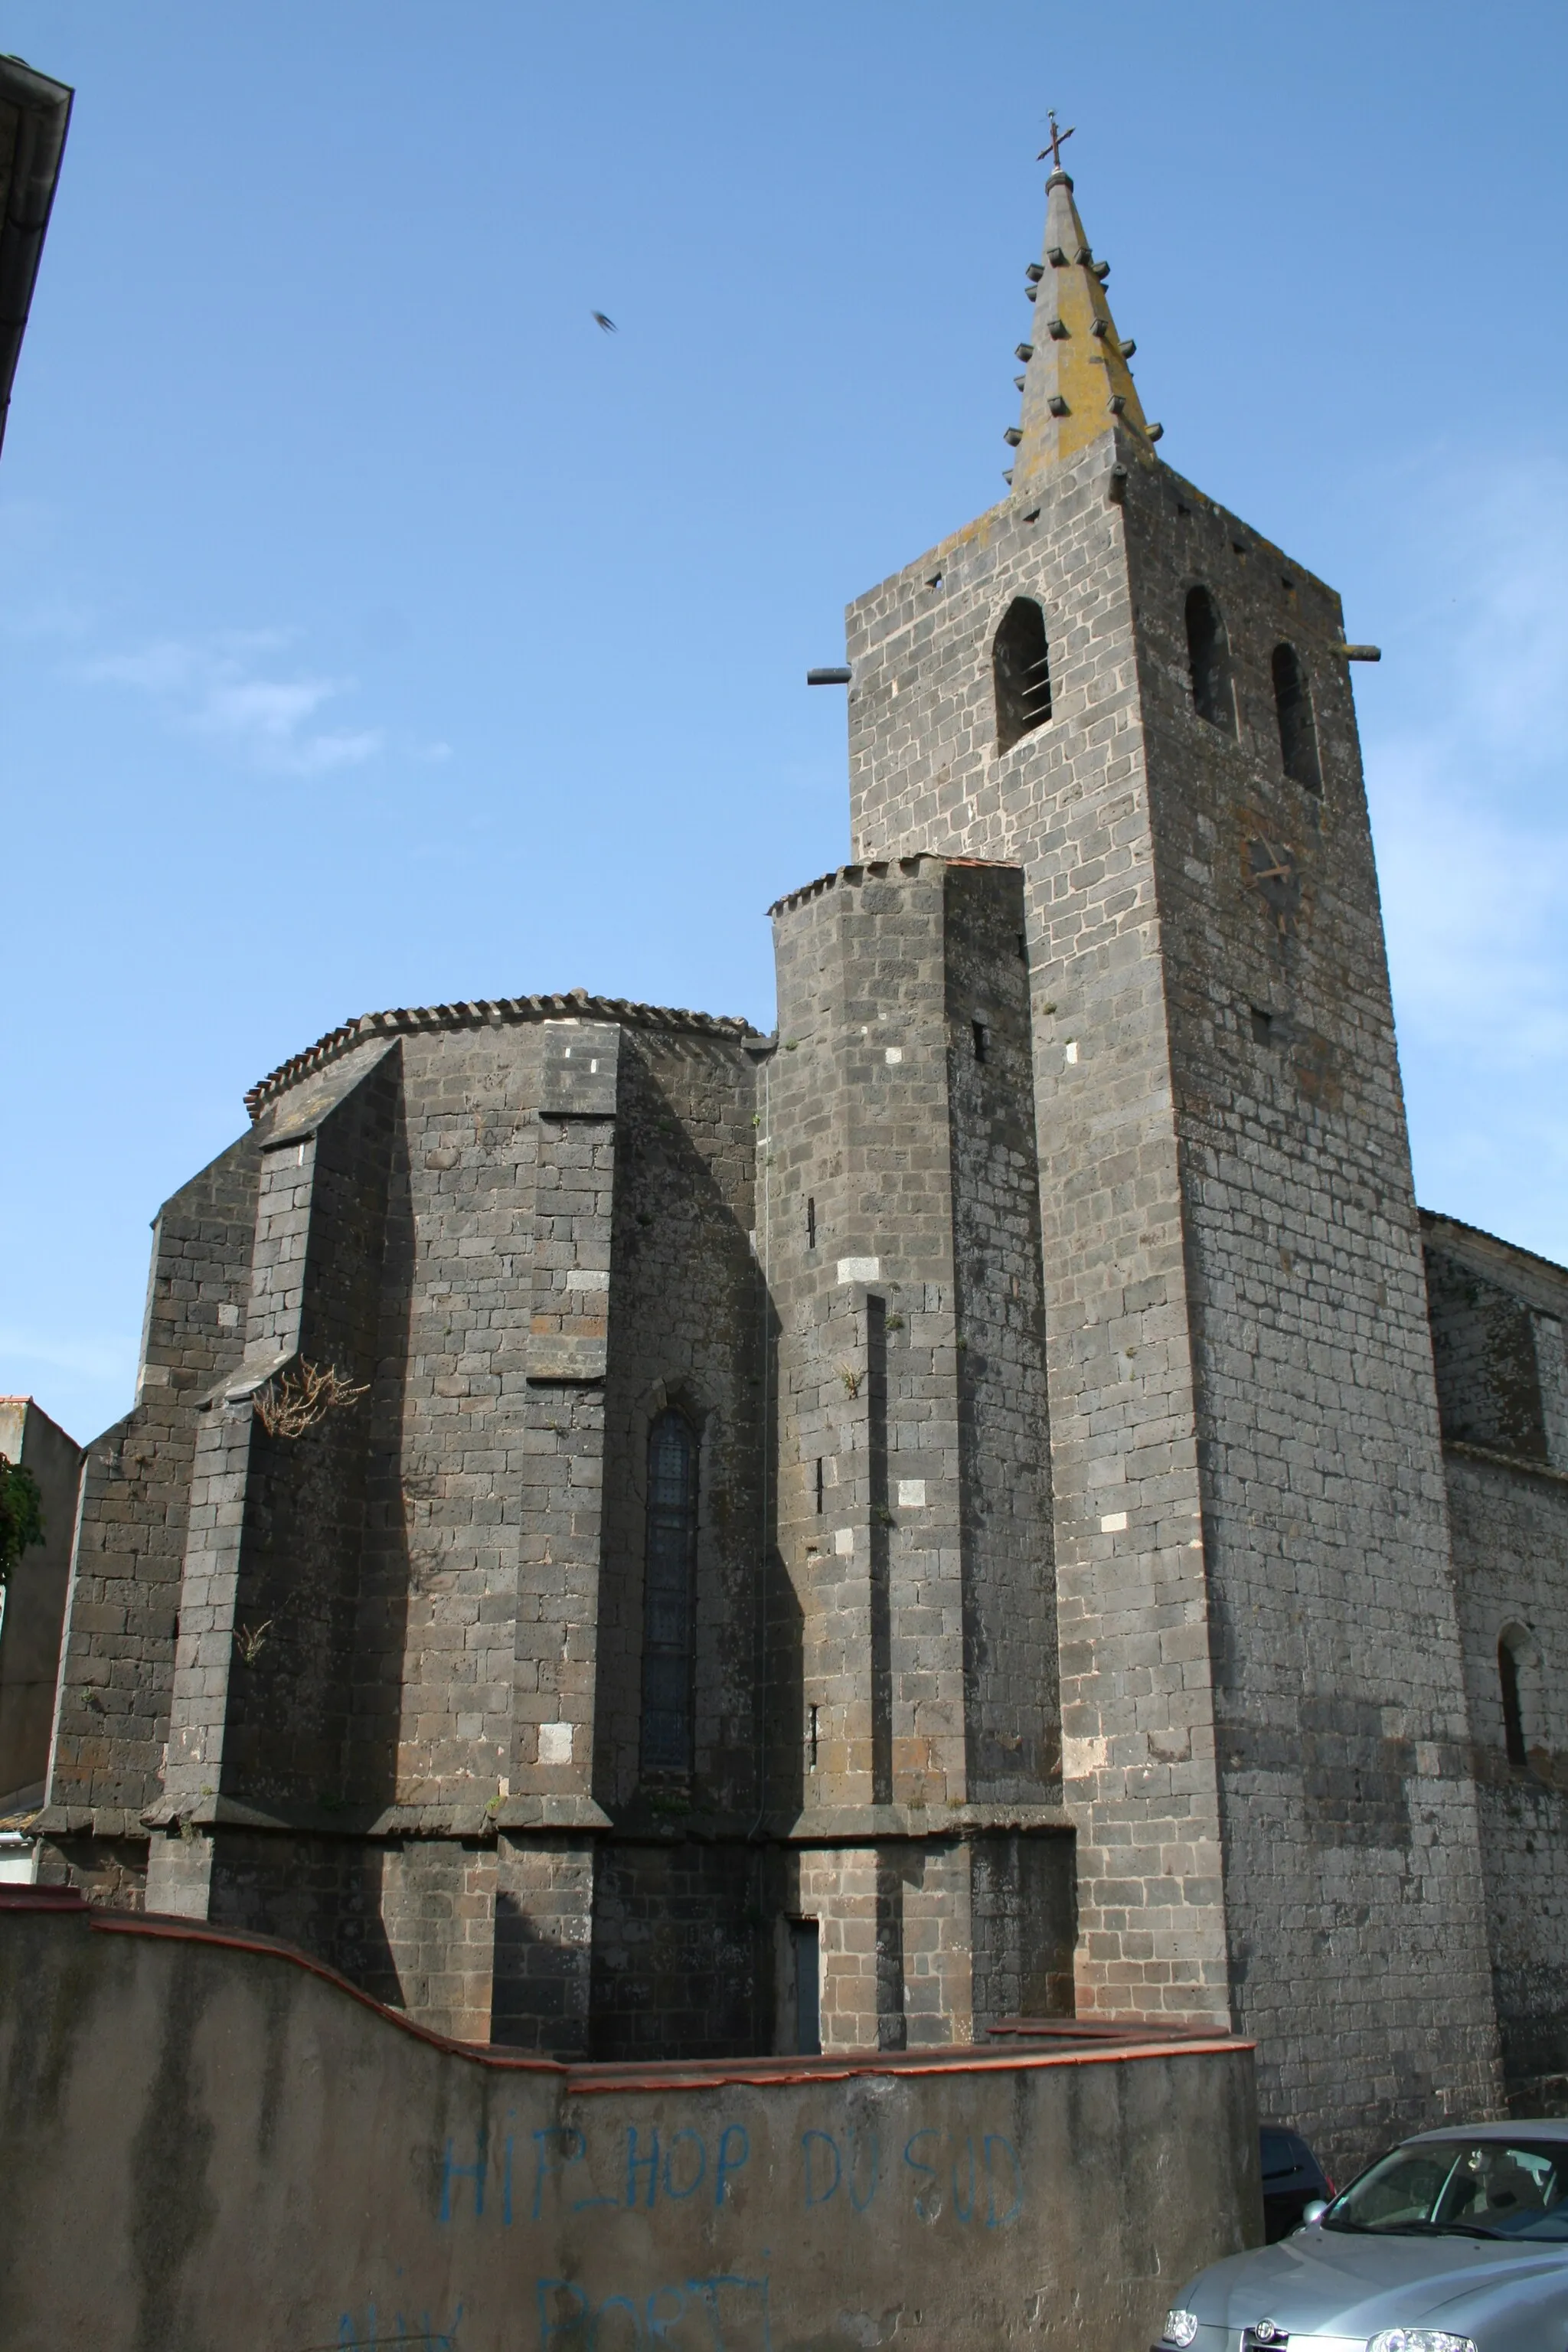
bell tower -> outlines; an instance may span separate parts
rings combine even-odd
[[[1444,2113],[1487,2113],[1497,2102],[1497,2047],[1422,1256],[1342,613],[1336,593],[1162,462],[1068,174],[1051,171],[1043,258],[1030,268],[1021,410],[1005,499],[848,608],[852,856],[994,860],[1023,869],[1034,1055],[1066,1795],[1079,1831],[1079,2009],[1224,2022],[1258,2036],[1266,2106],[1310,2130],[1329,2156]]]

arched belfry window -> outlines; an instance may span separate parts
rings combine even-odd
[[[645,1772],[686,1772],[691,1768],[698,1447],[696,1434],[681,1412],[670,1408],[655,1418],[648,1435],[644,1604],[641,1760]]]
[[[1210,723],[1235,733],[1236,720],[1227,638],[1223,621],[1210,592],[1196,585],[1188,593],[1184,611],[1194,702],[1198,714]]]
[[[1516,1622],[1503,1627],[1497,1648],[1505,1749],[1510,1765],[1527,1767],[1531,1746],[1542,1743],[1542,1727],[1539,1719],[1541,1651],[1529,1628]]]
[[[993,647],[993,659],[998,750],[1005,752],[1025,734],[1051,719],[1052,704],[1047,642],[1043,610],[1034,599],[1017,598],[1011,604],[997,630]]]
[[[1322,789],[1314,716],[1306,677],[1293,646],[1282,642],[1275,647],[1271,664],[1283,768],[1287,775],[1307,789],[1318,793]]]

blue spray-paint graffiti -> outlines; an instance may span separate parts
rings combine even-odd
[[[768,2277],[720,2274],[661,2286],[646,2294],[611,2294],[596,2299],[574,2281],[542,2276],[536,2283],[540,2352],[648,2352],[648,2347],[664,2346],[674,2352],[771,2352]]]
[[[943,2210],[951,2185],[951,2210],[962,2225],[976,2219],[979,2189],[984,2188],[984,2206],[978,2215],[987,2229],[1004,2228],[1015,2221],[1023,2209],[1024,2183],[1022,2166],[1011,2142],[1000,2134],[983,2135],[978,2160],[973,2135],[965,2135],[961,2147],[956,2137],[928,2126],[910,2135],[903,2148],[903,2165],[917,2181],[912,2202],[921,2220],[934,2222]],[[921,2152],[924,2143],[937,2144]]]
[[[842,2135],[848,2143],[847,2158],[837,2136],[819,2129],[809,2129],[800,2137],[805,2169],[804,2201],[807,2210],[828,2202],[847,2180],[849,2203],[857,2213],[868,2211],[880,2185],[882,2158],[879,2135],[875,2130],[864,2135],[852,2129]]]
[[[442,2166],[438,2217],[447,2225],[468,2216],[479,2221],[498,2210],[501,2225],[510,2229],[520,2208],[534,2221],[543,2214],[547,2195],[560,2197],[573,2214],[598,2208],[648,2211],[662,2198],[679,2204],[702,2195],[719,2210],[730,2203],[751,2155],[750,2137],[743,2126],[731,2122],[710,2138],[694,2127],[682,2126],[661,2142],[659,2127],[628,2124],[620,2128],[620,2147],[615,2150],[611,2135],[597,2135],[593,2151],[585,2133],[571,2126],[542,2127],[521,2137],[509,2130],[493,2149],[482,2131],[476,2137],[472,2160],[460,2160],[454,2139],[447,2139]]]
[[[624,2123],[591,2134],[574,2125],[478,2136],[463,2157],[451,2138],[446,2143],[438,2209],[441,2222],[496,2220],[506,2229],[518,2218],[538,2222],[549,2212],[578,2215],[595,2210],[649,2214],[662,2202],[731,2207],[752,2153],[746,2126],[731,2122],[708,2132],[688,2125],[664,2135],[658,2125]],[[906,2196],[920,2219],[933,2223],[946,2212],[961,2226],[1007,2227],[1022,2213],[1025,2196],[1024,2168],[1011,2141],[1000,2133],[951,2133],[931,2126],[910,2133],[898,2154],[885,2147],[879,2131],[841,2126],[837,2131],[810,2126],[799,2136],[801,2203],[806,2211],[835,2203],[860,2217]]]
[[[340,2316],[337,2341],[341,2352],[395,2352],[398,2347],[405,2352],[460,2352],[458,2331],[464,2306],[459,2300],[446,2328],[436,2327],[427,2310],[412,2319],[399,2310],[389,2316],[380,2314],[374,2299],[364,2305],[363,2320],[358,2312],[345,2312]]]

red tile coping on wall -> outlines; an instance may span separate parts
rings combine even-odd
[[[577,2095],[841,2081],[863,2074],[914,2075],[997,2072],[1179,2055],[1219,2054],[1254,2050],[1253,2040],[1145,2020],[1011,2020],[994,2029],[1000,2045],[898,2053],[859,2053],[817,2057],[793,2055],[631,2063],[564,2062],[525,2055],[501,2045],[465,2042],[436,2032],[372,1998],[327,1964],[277,1938],[171,1916],[118,1911],[87,1902],[76,1889],[0,1885],[0,1914],[27,1912],[79,1914],[92,1931],[205,1945],[281,1959],[327,1982],[397,2029],[441,2051],[487,2067],[559,2076]]]

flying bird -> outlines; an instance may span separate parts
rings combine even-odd
[[[602,331],[610,333],[619,332],[616,322],[600,310],[595,310],[592,312],[592,316]]]

